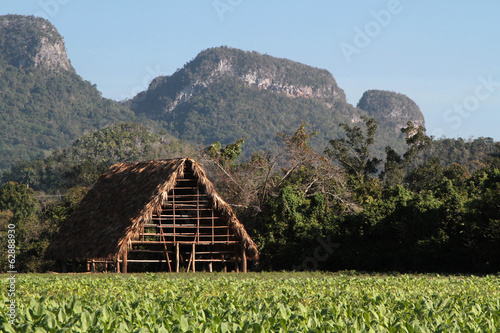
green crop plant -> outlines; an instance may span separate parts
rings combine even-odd
[[[222,274],[218,273],[144,274],[125,275],[113,274],[80,274],[52,275],[18,274],[17,279],[17,317],[15,326],[10,325],[6,316],[8,300],[7,295],[2,295],[0,322],[2,332],[384,332],[500,332],[500,276],[374,275],[343,273],[283,273]],[[7,276],[1,276],[0,284],[3,291],[7,288]]]

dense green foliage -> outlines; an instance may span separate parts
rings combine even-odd
[[[12,162],[20,160],[29,160],[46,156],[55,148],[67,146],[71,142],[89,131],[94,131],[109,124],[134,119],[133,113],[117,103],[102,97],[95,87],[88,82],[82,80],[77,74],[70,72],[57,72],[32,68],[22,69],[8,65],[0,67],[0,123],[2,127],[0,134],[0,171],[6,169]]]
[[[416,159],[416,163],[420,164],[433,158],[439,158],[444,167],[456,163],[464,166],[471,172],[477,170],[493,163],[498,163],[494,165],[499,169],[498,159],[494,159],[500,153],[500,143],[495,141],[491,138],[479,137],[481,138],[466,140],[462,138],[454,139],[446,138],[442,138],[434,141],[432,145],[426,149],[422,155]]]
[[[32,250],[38,246],[40,226],[40,221],[38,218],[40,211],[40,205],[34,196],[34,192],[25,186],[14,183],[7,183],[0,190],[0,243],[7,245],[9,236],[7,230],[12,229],[14,243],[17,249],[15,257],[16,261],[22,263],[17,267],[23,271],[28,270],[28,266],[36,259],[32,256]],[[0,260],[1,270],[6,272],[8,258],[5,254]],[[15,226],[8,229],[8,225]],[[37,242],[32,242],[36,237]]]
[[[167,274],[79,276],[71,275],[18,275],[17,314],[16,329],[8,323],[7,297],[2,293],[0,324],[3,332],[240,332],[453,332],[496,332],[500,324],[499,278],[492,276],[481,277],[399,276],[382,276],[282,273],[235,275],[222,275],[215,273],[205,275],[195,274]],[[3,291],[7,288],[7,280],[3,276],[0,282]]]
[[[347,139],[333,141],[327,152],[331,160],[326,160],[308,147],[307,143],[312,136],[302,127],[292,136],[284,136],[284,144],[276,155],[253,156],[251,161],[227,167],[226,171],[231,177],[218,173],[225,186],[218,185],[225,198],[238,205],[239,214],[252,233],[261,253],[260,267],[267,270],[286,269],[354,269],[361,270],[441,272],[472,272],[491,273],[500,271],[500,202],[498,160],[495,154],[481,161],[483,168],[471,173],[463,166],[456,164],[445,166],[436,158],[419,165],[412,163],[432,142],[422,127],[415,131],[411,123],[403,132],[407,137],[407,151],[400,156],[388,146],[385,170],[379,177],[371,171],[377,160],[369,152],[376,126],[371,119],[365,119],[366,126],[345,127]]]
[[[5,173],[2,179],[3,182],[13,181],[28,184],[31,188],[48,193],[59,193],[76,186],[92,186],[100,175],[114,163],[121,162],[171,158],[182,156],[191,156],[195,157],[198,153],[192,145],[183,142],[172,137],[164,132],[158,134],[151,131],[139,123],[124,123],[108,127],[84,136],[74,142],[71,147],[54,151],[49,157],[28,162],[21,161],[14,164],[9,172]]]

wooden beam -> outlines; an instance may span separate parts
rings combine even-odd
[[[232,244],[238,244],[239,242],[235,240],[225,241],[227,240],[221,240],[213,242],[209,241],[202,241],[198,242],[198,245],[202,245],[221,244],[227,245]],[[131,241],[132,244],[144,245],[153,244],[162,244],[165,242],[157,241],[143,241],[145,242],[139,241]],[[167,242],[167,244],[192,244],[192,241],[178,241],[174,243],[175,242],[169,241],[171,242]]]
[[[195,272],[196,272],[195,264],[196,262],[196,258],[195,243],[193,243],[192,246],[192,271]]]
[[[114,272],[119,273],[121,272],[120,269],[120,257],[119,254],[116,258],[115,262],[116,264],[116,271]]]
[[[127,262],[130,263],[163,263],[167,260],[163,259],[128,259]]]
[[[95,261],[93,258],[91,262],[90,269],[91,273],[95,273]]]
[[[179,263],[180,258],[179,247],[179,243],[176,243],[176,272],[178,273],[180,270],[180,261]]]
[[[123,273],[127,273],[128,267],[128,260],[127,262],[128,256],[128,249],[126,249],[123,255],[123,264],[122,271]]]
[[[247,261],[246,252],[243,246],[242,247],[242,269],[243,273],[247,273]]]

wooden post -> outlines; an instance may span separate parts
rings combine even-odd
[[[87,272],[90,272],[90,262],[91,261],[87,260]]]
[[[180,258],[179,247],[179,243],[176,243],[176,272],[178,273],[180,269],[180,261],[179,263]]]
[[[91,270],[90,268],[91,273],[95,273],[95,259],[92,259],[91,264]]]
[[[195,247],[195,243],[193,243],[192,246],[192,271],[195,272],[196,272],[195,263],[195,254],[196,256]]]
[[[247,273],[247,261],[246,252],[243,246],[242,247],[242,269],[243,273]]]
[[[127,273],[128,267],[128,261],[127,263],[128,257],[128,249],[126,249],[123,255],[123,264],[122,271],[123,273]]]
[[[213,267],[212,262],[209,262],[209,272],[212,273],[213,271]]]
[[[118,255],[116,259],[116,268],[115,272],[118,273],[120,273],[120,256]]]

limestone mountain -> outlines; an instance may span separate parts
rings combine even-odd
[[[393,133],[399,133],[401,128],[409,121],[411,121],[417,126],[425,126],[425,121],[423,115],[415,102],[403,94],[389,91],[377,90],[370,90],[365,92],[358,103],[357,107],[368,112],[368,115],[375,118],[379,123],[382,123],[386,126],[393,129]]]
[[[106,125],[135,119],[133,112],[114,101],[103,98],[96,87],[76,74],[66,54],[63,38],[47,20],[31,16],[7,15],[0,17],[0,127],[0,172],[7,169],[13,162],[47,156],[57,147],[67,146],[86,132],[94,131]]]
[[[61,70],[74,71],[74,70],[67,56],[63,38],[52,24],[42,18],[37,18],[32,16],[10,15],[0,16],[0,45],[1,55],[4,61],[8,64],[15,67],[26,68],[30,67],[54,70]]]
[[[217,141],[229,143],[248,136],[246,146],[253,150],[266,149],[271,146],[278,131],[292,132],[298,128],[301,122],[306,122],[312,130],[320,132],[312,141],[313,147],[322,152],[329,140],[344,134],[338,128],[339,123],[353,124],[361,121],[360,117],[373,115],[379,122],[379,132],[376,147],[381,155],[386,144],[398,149],[404,145],[399,130],[409,120],[423,121],[423,117],[415,103],[412,112],[398,113],[381,103],[381,109],[371,108],[365,109],[348,104],[343,90],[339,88],[332,74],[325,70],[312,67],[293,61],[227,47],[218,47],[203,51],[183,67],[170,76],[161,76],[153,80],[147,90],[139,94],[126,104],[138,115],[144,115],[159,122],[182,139],[200,142],[207,144]],[[388,99],[387,103],[392,106],[393,95],[379,95],[380,100]],[[386,135],[389,128],[391,135]],[[405,102],[412,101],[406,98]]]
[[[153,107],[146,113],[159,115],[170,112],[210,85],[224,78],[238,78],[248,86],[283,94],[289,97],[317,98],[330,107],[336,102],[345,103],[346,99],[344,93],[337,85],[332,75],[327,71],[308,66],[286,59],[281,59],[253,52],[245,52],[241,50],[225,47],[203,50],[197,57],[171,76],[161,76],[152,81],[147,91],[139,94],[132,102],[133,109],[141,110],[147,107]]]

